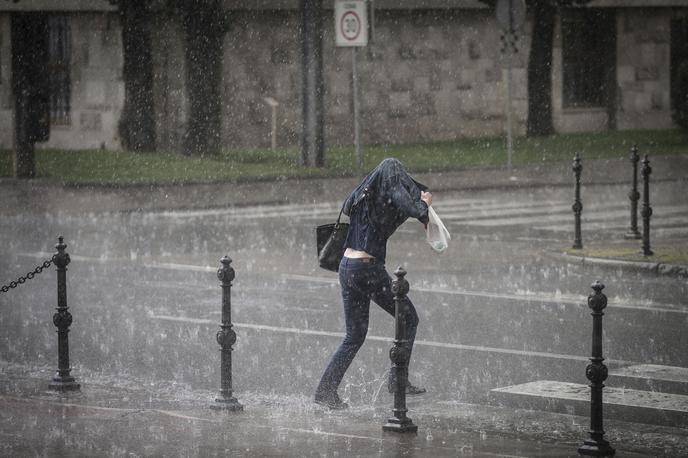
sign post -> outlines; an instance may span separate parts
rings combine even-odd
[[[271,147],[272,151],[275,151],[277,146],[277,115],[276,111],[279,104],[274,98],[270,97],[264,97],[264,101],[265,101],[267,105],[271,107]]]
[[[367,6],[365,0],[346,0],[348,1],[337,0],[335,3],[335,26],[336,46],[341,47],[351,47],[352,51],[352,76],[354,123],[354,137],[356,161],[359,169],[362,169],[362,160],[360,146],[359,119],[359,106],[357,64],[357,48],[368,45],[368,29]]]
[[[517,40],[517,32],[523,24],[525,20],[525,4],[524,0],[498,0],[496,7],[497,20],[502,28],[502,53],[506,53],[507,63],[507,100],[506,104],[507,120],[507,166],[510,171],[512,167],[512,151],[513,149],[512,132],[512,55],[518,51],[516,44]]]

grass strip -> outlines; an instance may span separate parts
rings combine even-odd
[[[200,158],[169,152],[134,153],[125,151],[48,149],[36,151],[37,176],[56,180],[63,183],[112,185],[157,184],[268,180],[307,177],[334,177],[355,175],[358,171],[353,147],[332,147],[326,149],[324,168],[307,168],[299,165],[300,153],[297,147],[281,148],[275,151],[263,149],[228,149],[217,155]],[[514,165],[571,160],[576,152],[580,152],[583,159],[593,159],[627,157],[630,147],[637,143],[641,154],[657,155],[688,153],[688,134],[681,130],[660,130],[613,131],[598,133],[566,134],[537,138],[515,138],[512,161]],[[371,145],[362,147],[363,170],[369,170],[386,157],[397,157],[413,172],[434,172],[463,169],[504,167],[506,163],[504,139],[499,137],[416,144],[390,145]],[[12,177],[12,151],[0,151],[0,177]]]
[[[588,258],[599,258],[638,262],[658,263],[680,265],[688,265],[688,247],[678,244],[674,246],[662,246],[652,247],[653,255],[649,256],[643,256],[641,252],[640,240],[637,247],[625,247],[585,248],[581,250],[570,249],[566,251],[567,254],[575,256],[582,256]]]

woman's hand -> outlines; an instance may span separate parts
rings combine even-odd
[[[425,202],[428,206],[428,207],[432,205],[432,193],[423,191],[421,191],[421,200]]]

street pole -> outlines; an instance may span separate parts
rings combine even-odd
[[[512,168],[513,144],[513,120],[512,113],[513,91],[513,55],[518,52],[517,46],[518,32],[523,25],[525,20],[526,10],[525,0],[497,0],[496,5],[496,17],[501,29],[502,54],[506,56],[507,66],[507,95],[505,104],[506,118],[507,152],[507,166],[510,172]]]
[[[357,71],[357,53],[358,51],[355,45],[352,49],[352,64],[353,94],[354,128],[354,132],[355,154],[358,170],[362,171],[362,161],[360,145],[359,116],[358,76]]]
[[[507,162],[508,170],[511,171],[512,167],[512,49],[510,45],[507,56],[508,65],[507,68],[507,118]],[[513,29],[508,33],[513,34]]]

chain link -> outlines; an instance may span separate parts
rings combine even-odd
[[[52,258],[45,261],[40,265],[38,266],[32,271],[28,273],[24,276],[20,277],[15,281],[11,281],[8,285],[4,285],[0,288],[0,292],[5,293],[21,284],[24,284],[28,280],[33,279],[36,275],[41,273],[45,269],[49,267],[53,262]]]

